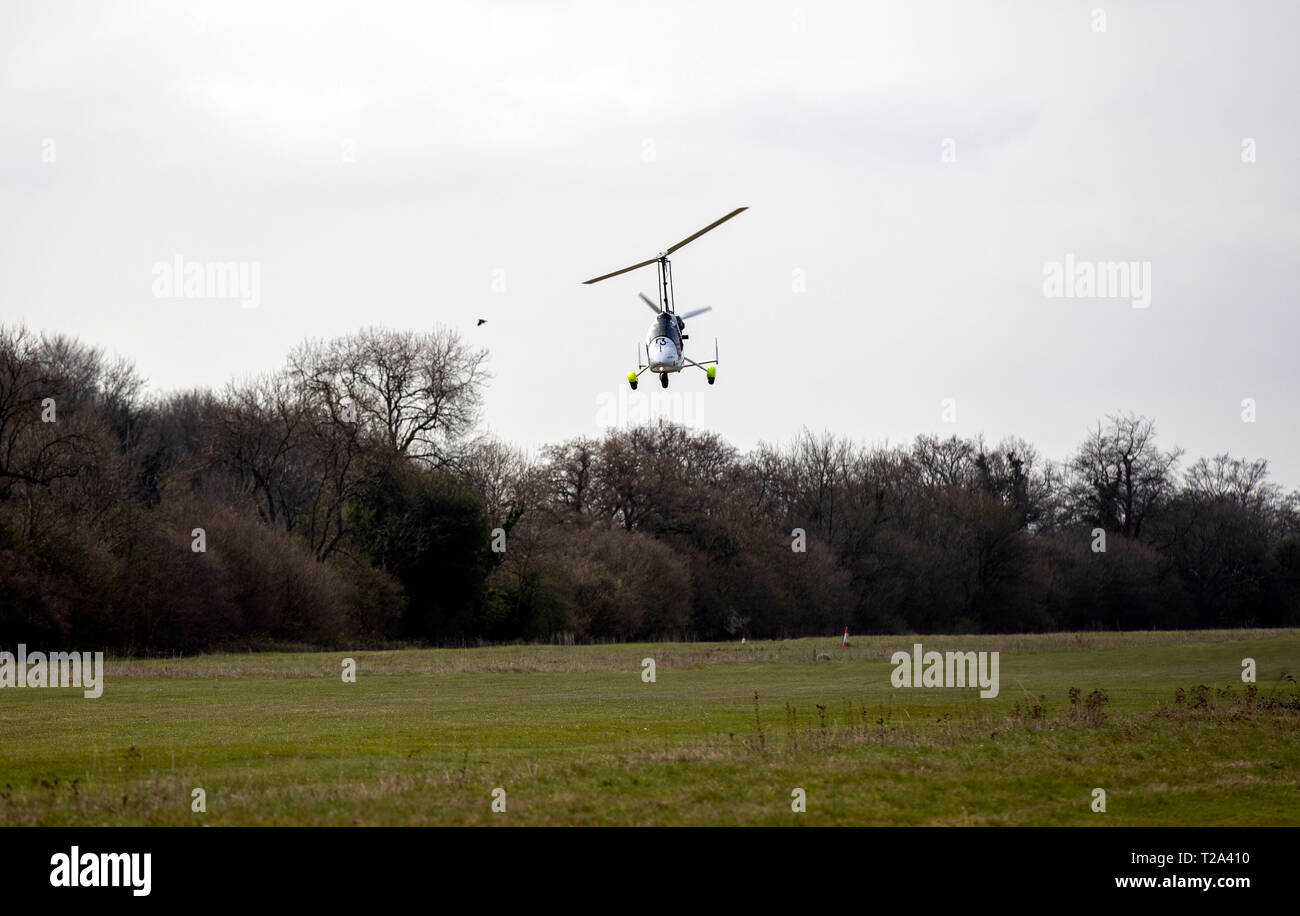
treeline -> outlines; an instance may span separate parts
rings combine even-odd
[[[304,342],[277,372],[210,390],[148,397],[134,368],[74,339],[0,327],[0,645],[95,646],[120,651],[157,652],[288,644],[339,645],[526,640],[777,637],[836,632],[973,632],[1296,625],[1300,622],[1300,496],[1269,483],[1266,463],[1219,456],[1183,465],[1180,451],[1162,449],[1149,419],[1123,414],[1098,422],[1068,460],[1048,462],[1028,443],[920,436],[908,447],[871,447],[805,431],[790,444],[741,453],[712,433],[666,423],[621,429],[548,447],[534,457],[479,433],[487,356],[447,329],[418,334],[372,328],[337,340]]]

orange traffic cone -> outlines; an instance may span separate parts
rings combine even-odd
[[[844,632],[842,647],[850,647],[851,645],[849,638],[849,629],[846,625]]]

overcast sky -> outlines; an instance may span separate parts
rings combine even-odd
[[[494,433],[530,448],[647,415],[655,403],[743,448],[824,428],[865,442],[908,442],[919,433],[1026,437],[1051,458],[1065,458],[1100,416],[1126,410],[1153,417],[1164,445],[1269,460],[1277,483],[1299,486],[1300,221],[1298,11],[1295,3],[654,3],[220,3],[13,3],[0,9],[0,321],[69,333],[134,360],[155,391],[211,385],[275,368],[303,337],[341,335],[373,323],[416,330],[447,323],[492,352],[487,420]],[[751,209],[673,256],[678,308],[715,307],[690,323],[687,356],[722,355],[715,387],[697,369],[629,396],[624,380],[652,317],[635,296],[655,289],[653,268],[587,287],[580,281],[649,257],[740,205]],[[1066,260],[1150,265],[1149,299],[1045,296],[1045,272]],[[156,264],[237,262],[260,273],[256,308],[233,298],[156,296]]]

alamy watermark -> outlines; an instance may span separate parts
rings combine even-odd
[[[891,675],[891,683],[895,688],[914,687],[980,687],[980,698],[997,698],[999,691],[999,652],[924,652],[922,643],[915,643],[911,654],[904,651],[895,652],[890,659],[895,668]]]
[[[660,391],[657,384],[646,391],[632,391],[622,386],[615,392],[602,392],[597,396],[595,419],[598,426],[602,428],[640,425],[661,420],[688,425],[703,425],[707,396],[701,391]]]
[[[1147,309],[1151,302],[1151,262],[1147,261],[1076,261],[1073,253],[1068,253],[1063,261],[1047,261],[1043,267],[1043,295],[1048,298],[1076,298],[1129,299],[1134,309]]]
[[[50,884],[54,887],[129,887],[136,897],[149,896],[151,889],[151,853],[104,853],[80,852],[80,847],[73,845],[68,853],[57,853],[51,857],[50,864],[54,866],[50,875]]]
[[[7,651],[0,652],[0,688],[82,687],[84,698],[99,698],[103,691],[103,652],[54,652],[47,654],[39,651],[28,654],[25,644],[18,644],[16,655]]]
[[[238,299],[243,308],[257,308],[260,304],[260,262],[254,261],[203,262],[185,259],[182,254],[176,254],[171,261],[156,261],[152,269],[153,278],[152,291],[154,296],[160,298],[219,299]]]

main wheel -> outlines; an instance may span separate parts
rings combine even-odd
[[[667,389],[669,385],[669,382],[667,373],[660,373],[661,387]]]

